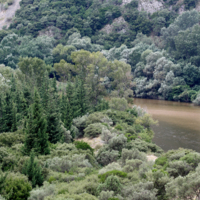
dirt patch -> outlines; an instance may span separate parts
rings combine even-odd
[[[100,136],[92,139],[88,138],[81,138],[76,140],[78,141],[82,141],[87,142],[94,150],[96,147],[100,147],[104,145],[106,143],[102,140],[101,140]]]
[[[3,26],[6,26],[8,28],[12,21],[12,19],[15,15],[15,12],[20,8],[20,4],[19,4],[21,0],[14,0],[13,4],[9,6],[7,10],[1,10],[0,13],[0,20],[1,18],[0,25],[0,30],[2,30]]]
[[[155,162],[155,160],[159,157],[157,157],[153,155],[147,155],[147,159],[148,161],[152,161]]]

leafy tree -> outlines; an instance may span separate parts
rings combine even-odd
[[[20,69],[25,75],[27,82],[31,82],[28,84],[33,84],[30,86],[40,86],[42,84],[42,80],[46,71],[50,72],[50,66],[46,65],[44,61],[40,59],[35,57],[36,58],[31,58],[25,57],[27,58],[20,58],[18,65]]]

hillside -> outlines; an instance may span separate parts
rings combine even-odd
[[[7,0],[1,2],[5,10],[1,11],[0,50],[0,200],[177,200],[200,199],[200,153],[187,149],[181,148],[165,152],[157,145],[152,142],[154,135],[152,125],[158,124],[144,109],[134,105],[134,97],[158,99],[193,103],[200,106],[200,22],[199,3],[195,0],[159,0],[30,0],[23,0],[14,2]],[[10,20],[16,9],[15,16]]]
[[[132,73],[133,77],[130,89],[132,90],[135,97],[159,99],[187,102],[192,102],[199,106],[200,102],[200,81],[198,39],[200,33],[199,24],[199,12],[191,9],[199,10],[199,4],[195,1],[158,1],[154,0],[150,1],[124,1],[112,0],[99,2],[91,0],[80,1],[46,1],[38,2],[38,0],[22,0],[20,9],[16,13],[8,29],[0,31],[1,46],[0,59],[1,63],[16,69],[20,57],[37,57],[44,60],[46,64],[53,66],[63,58],[67,63],[72,63],[70,56],[71,52],[82,49],[92,52],[101,51],[106,58],[110,61],[119,60],[123,61],[131,65]]]

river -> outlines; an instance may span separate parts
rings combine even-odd
[[[179,147],[192,149],[200,152],[200,107],[192,105],[194,104],[177,102],[158,100],[145,99],[141,99],[135,98],[134,100],[134,104],[139,106],[145,109],[149,113],[153,116],[153,119],[158,120],[159,124],[158,126],[153,126],[152,129],[154,130],[155,134],[153,141],[159,146],[166,151],[172,149],[178,149]]]

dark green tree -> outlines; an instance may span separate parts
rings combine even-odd
[[[12,126],[11,131],[14,132],[17,130],[17,118],[16,120],[17,109],[15,103],[12,103]]]
[[[7,132],[11,131],[12,127],[13,120],[12,103],[12,99],[10,93],[11,92],[7,92],[4,97],[2,94],[1,99],[1,117],[0,121],[1,123],[0,132]]]
[[[24,147],[24,153],[26,154],[30,154],[31,150],[33,150],[38,153],[43,154],[49,154],[50,152],[48,141],[47,127],[47,123],[44,113],[43,115],[43,110],[41,105],[40,98],[38,91],[35,88],[34,95],[34,102],[29,108],[29,112],[28,117],[26,121],[25,127],[26,137]]]
[[[23,167],[22,171],[23,175],[24,173],[32,183],[32,187],[36,187],[36,185],[41,186],[43,184],[44,178],[43,180],[42,170],[37,161],[35,161],[35,155],[33,151],[31,151],[30,158],[27,162],[26,161]]]

